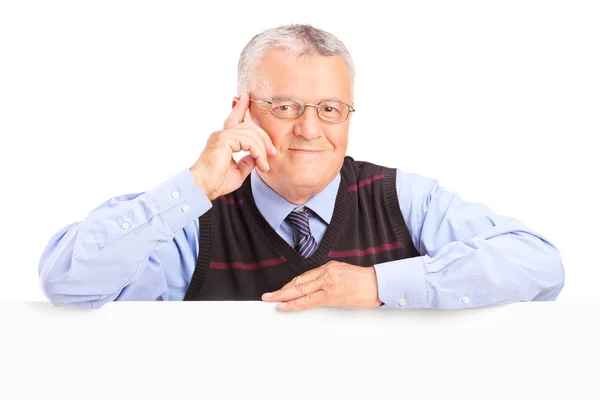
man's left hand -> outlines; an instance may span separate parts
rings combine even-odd
[[[378,297],[378,290],[376,274],[374,267],[363,267],[335,261],[330,262],[296,277],[277,291],[263,294],[262,300],[268,302],[281,302],[277,307],[283,311],[297,311],[322,306],[329,306],[349,308],[375,308],[383,304]]]

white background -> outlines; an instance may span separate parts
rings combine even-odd
[[[7,1],[0,3],[0,155],[2,228],[0,239],[3,261],[0,265],[0,301],[43,301],[37,276],[38,260],[51,235],[65,225],[84,219],[87,213],[112,196],[147,190],[195,162],[209,134],[220,129],[236,93],[237,56],[251,37],[265,29],[286,23],[308,23],[333,33],[348,46],[356,65],[355,114],[352,121],[348,154],[359,160],[366,160],[439,179],[442,186],[471,201],[482,202],[498,213],[515,217],[556,244],[561,252],[566,272],[565,287],[556,302],[574,305],[599,304],[598,226],[600,222],[598,190],[600,119],[600,13],[596,1],[453,1],[393,2],[307,1],[283,2],[233,1],[213,2],[101,1]],[[381,118],[381,111],[395,109],[392,117]]]

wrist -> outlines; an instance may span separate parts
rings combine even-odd
[[[203,177],[203,173],[194,167],[190,167],[189,169],[192,174],[194,178],[193,184],[201,188],[204,192],[211,202],[219,196],[216,190],[214,190],[211,186],[207,184],[206,180]]]
[[[379,287],[377,279],[377,275],[376,270],[374,266],[367,267],[370,271],[372,279],[372,287],[374,288],[372,292],[374,293],[373,298],[373,303],[375,307],[379,307],[383,305],[384,303],[380,300],[379,295]]]

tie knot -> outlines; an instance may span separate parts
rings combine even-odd
[[[310,215],[310,210],[307,208],[306,208],[299,210],[295,210],[289,213],[288,218],[293,217],[295,217],[308,220],[308,219]]]
[[[304,210],[298,211],[294,211],[290,212],[286,218],[289,222],[290,221],[294,228],[301,231],[304,234],[310,234],[309,222],[309,218],[311,214],[310,210],[307,208],[302,209]]]

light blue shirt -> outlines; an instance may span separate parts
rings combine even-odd
[[[436,308],[451,309],[503,304],[518,301],[555,300],[564,286],[564,270],[559,252],[552,243],[514,219],[496,214],[484,205],[465,201],[458,195],[440,187],[438,181],[415,174],[397,170],[396,186],[400,208],[414,244],[421,256],[375,265],[379,297],[385,307],[404,308]],[[194,185],[192,173],[186,168],[147,192],[122,195],[108,200],[89,213],[83,221],[66,225],[52,236],[41,257],[38,269],[42,291],[54,305],[98,308],[111,301],[134,300],[183,300],[195,268],[198,253],[199,231],[198,218],[213,206],[202,189]],[[284,218],[296,207],[266,185],[254,169],[251,176],[252,191],[257,207],[274,230],[293,246],[293,228]],[[310,218],[310,228],[318,244],[331,220],[340,178],[339,174],[324,190],[311,198],[305,205],[317,213],[318,218]]]

